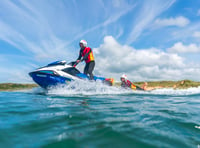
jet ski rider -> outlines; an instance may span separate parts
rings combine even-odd
[[[87,42],[85,40],[81,40],[79,43],[80,49],[79,56],[77,60],[76,61],[77,65],[80,62],[85,61],[86,64],[84,70],[84,74],[87,74],[85,75],[89,74],[90,80],[93,80],[94,79],[93,75],[92,71],[93,72],[95,66],[95,62],[93,53],[91,48],[89,47],[87,47]]]

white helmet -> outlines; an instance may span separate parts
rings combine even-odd
[[[123,78],[126,80],[127,80],[127,76],[124,74],[120,77]]]
[[[87,42],[85,40],[81,40],[79,43],[79,44],[82,43],[84,47],[87,47]]]

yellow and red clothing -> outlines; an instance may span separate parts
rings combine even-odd
[[[85,63],[90,63],[88,62],[94,61],[94,56],[91,48],[89,47],[85,47],[84,49],[80,49],[80,51],[79,56],[77,60],[81,60],[81,61],[85,60]]]
[[[127,80],[125,81],[123,81],[121,85],[122,87],[126,88],[130,88],[134,90],[138,89],[137,88],[131,81]]]
[[[83,47],[85,48],[81,48],[79,54],[79,56],[77,60],[83,61],[84,60],[86,64],[84,70],[84,74],[88,75],[89,74],[91,80],[93,80],[93,73],[92,73],[94,69],[95,65],[95,62],[93,53],[91,48],[89,47]]]

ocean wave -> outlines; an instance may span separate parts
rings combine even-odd
[[[200,95],[200,87],[190,87],[192,88],[184,89],[178,89],[168,88],[156,89],[150,92],[151,94],[160,95],[170,95],[181,96],[196,95]]]

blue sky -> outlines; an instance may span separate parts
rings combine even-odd
[[[0,70],[1,74],[0,78],[0,82],[16,82],[29,83],[33,81],[28,77],[28,72],[54,61],[59,60],[73,61],[77,58],[79,50],[79,41],[83,39],[87,40],[88,44],[94,51],[96,61],[95,74],[109,77],[113,77],[118,80],[121,74],[126,73],[132,81],[165,80],[171,80],[190,79],[200,81],[200,1],[194,0],[82,0],[27,0],[0,0]],[[84,62],[77,67],[82,70]]]

